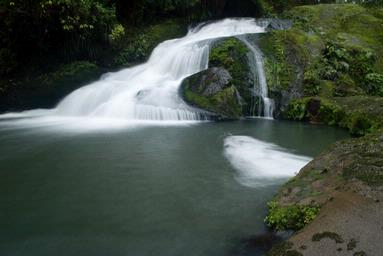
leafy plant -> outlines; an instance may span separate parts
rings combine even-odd
[[[269,213],[265,219],[267,225],[278,230],[299,230],[301,229],[314,220],[318,213],[320,209],[319,207],[309,206],[294,205],[288,206],[280,206],[276,201],[272,201],[268,203]]]
[[[284,117],[288,119],[297,120],[302,120],[306,118],[307,116],[307,112],[306,108],[307,102],[306,100],[294,100],[292,101],[291,101],[287,108],[287,109],[284,113]]]
[[[125,37],[125,28],[120,24],[116,24],[109,35],[109,39],[111,43],[111,44],[114,48],[119,49],[122,47]]]
[[[365,78],[365,82],[364,86],[366,91],[371,95],[383,96],[383,76],[382,74],[374,73],[368,73]]]

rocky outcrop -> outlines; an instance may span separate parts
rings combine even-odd
[[[236,87],[232,83],[232,78],[229,72],[223,68],[211,68],[186,78],[183,82],[181,87],[183,97],[188,104],[208,111],[213,113],[220,119],[238,119],[241,115],[241,104]]]
[[[191,87],[190,88],[193,92],[200,93],[201,95],[206,97],[213,96],[222,91],[226,87],[230,84],[232,78],[230,74],[226,69],[220,68],[211,68],[202,72],[195,77],[198,77],[198,80],[194,82],[190,82]]]
[[[259,44],[265,55],[265,70],[270,91],[277,103],[278,117],[282,118],[337,126],[348,129],[352,135],[360,137],[339,142],[317,157],[300,171],[298,175],[282,186],[279,192],[269,204],[269,214],[265,221],[271,226],[278,229],[299,229],[288,241],[274,248],[268,255],[380,255],[383,248],[380,242],[383,238],[379,227],[383,225],[380,214],[383,210],[383,178],[383,96],[383,42],[379,39],[382,35],[383,27],[381,9],[370,9],[357,5],[318,5],[296,7],[286,13],[286,17],[294,21],[293,27],[286,31],[275,31],[259,36]]]
[[[201,72],[185,79],[181,85],[183,97],[185,101],[194,106],[215,113],[221,119],[239,119],[240,117],[249,115],[253,97],[251,90],[253,86],[253,79],[248,62],[247,54],[249,50],[238,38],[228,38],[217,41],[211,50],[209,61],[209,69]]]
[[[315,96],[326,97],[344,97],[360,95],[383,96],[383,44],[381,39],[383,28],[381,9],[365,8],[359,5],[323,5],[296,7],[286,13],[286,17],[293,21],[293,25],[291,29],[284,31],[274,30],[269,33],[260,35],[259,44],[265,56],[265,68],[270,94],[276,101],[277,115],[284,111],[291,100]]]
[[[299,232],[293,235],[288,241],[289,246],[280,251],[281,247],[275,247],[269,255],[285,255],[289,251],[294,251],[300,255],[379,255],[383,247],[380,242],[383,238],[381,230],[382,223],[381,214],[383,206],[383,129],[372,134],[359,138],[350,139],[339,142],[317,157],[300,171],[298,175],[292,179],[282,187],[273,202],[282,209],[290,207],[320,207],[321,209],[315,220]],[[366,254],[354,254],[362,251]]]

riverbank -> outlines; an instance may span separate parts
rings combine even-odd
[[[379,215],[383,210],[382,198],[383,172],[383,135],[382,58],[383,47],[380,38],[382,31],[382,8],[369,9],[356,5],[320,5],[296,7],[284,14],[295,22],[292,30],[272,32],[259,38],[260,45],[265,54],[265,69],[271,93],[276,100],[279,118],[336,126],[347,129],[355,138],[338,142],[317,157],[281,188],[269,205],[269,213],[265,220],[270,226],[279,229],[296,229],[294,235],[286,241],[270,250],[269,255],[380,255],[383,248],[381,230],[383,225]]]
[[[350,139],[338,142],[316,158],[301,170],[298,175],[282,186],[279,192],[273,201],[283,208],[291,205],[314,206],[322,208],[313,222],[293,235],[285,244],[290,245],[282,250],[276,246],[268,255],[284,255],[289,251],[294,251],[299,255],[379,255],[383,247],[380,242],[383,238],[381,214],[383,210],[383,131],[381,130],[360,138]]]

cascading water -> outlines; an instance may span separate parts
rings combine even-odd
[[[274,106],[274,101],[268,97],[268,87],[265,74],[264,67],[263,55],[260,49],[254,44],[245,36],[238,36],[239,39],[247,46],[250,51],[249,58],[250,66],[254,79],[254,94],[261,99],[260,100],[257,108],[255,102],[253,105],[252,112],[253,116],[262,116],[268,118],[273,118]],[[258,112],[256,115],[256,111]]]
[[[113,118],[143,120],[202,120],[208,118],[208,113],[189,106],[180,98],[178,92],[180,84],[184,78],[208,68],[208,64],[210,44],[217,38],[246,34],[263,33],[265,28],[259,26],[254,19],[225,19],[225,20],[191,29],[185,37],[164,42],[156,47],[147,63],[115,73],[104,76],[101,80],[77,90],[72,93],[64,99],[59,104],[53,111],[55,115],[74,116],[84,116],[102,118]]]

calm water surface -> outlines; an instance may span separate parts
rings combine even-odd
[[[43,256],[47,255],[120,256],[176,255],[197,256],[247,255],[249,251],[238,250],[242,240],[266,232],[263,222],[266,211],[266,203],[278,189],[278,185],[254,187],[241,185],[236,178],[237,172],[224,156],[224,139],[230,135],[250,136],[264,142],[274,143],[291,153],[312,157],[318,154],[335,140],[347,137],[345,132],[335,128],[257,119],[256,120],[220,123],[206,123],[184,126],[141,127],[103,131],[80,132],[72,130],[61,130],[54,126],[36,126],[32,127],[12,126],[6,121],[0,121],[0,256]]]

